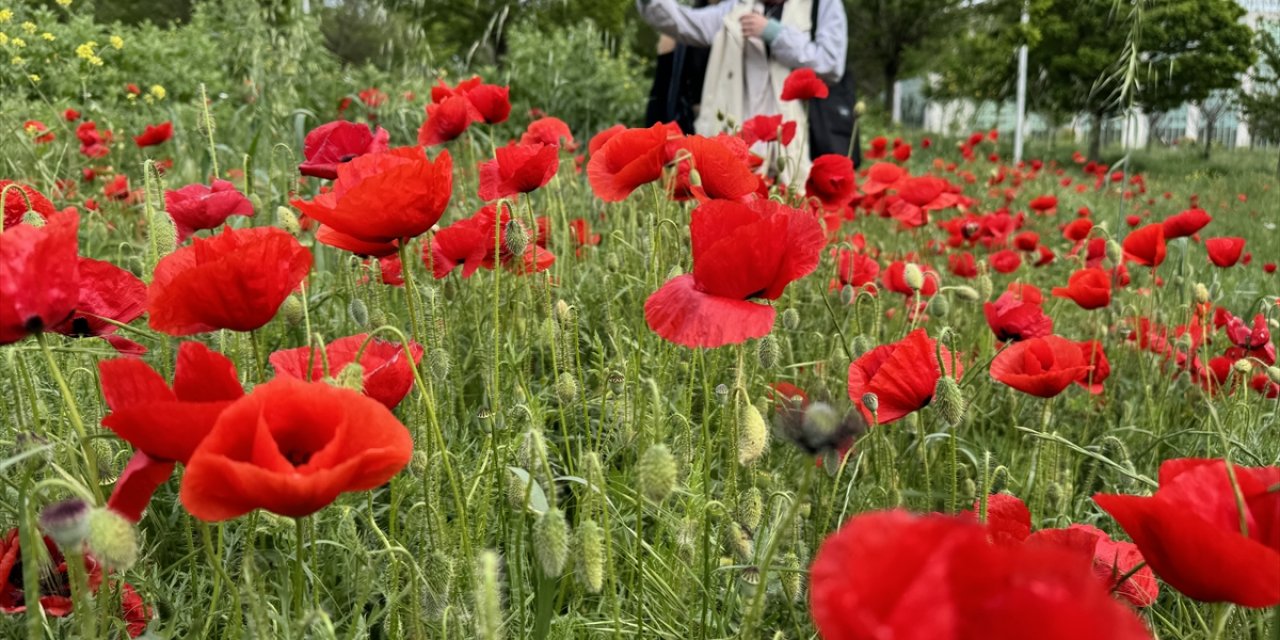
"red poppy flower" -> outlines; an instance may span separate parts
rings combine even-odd
[[[172,122],[167,121],[158,125],[146,125],[143,133],[134,137],[135,144],[140,148],[158,145],[168,141],[172,136]]]
[[[186,186],[178,190],[165,190],[165,210],[174,221],[179,242],[185,242],[196,230],[217,228],[226,222],[231,215],[250,216],[254,215],[253,206],[247,197],[238,191],[231,182],[223,180],[214,180],[211,186],[196,184]]]
[[[71,317],[50,329],[55,332],[74,337],[104,337],[119,350],[134,353],[145,350],[141,345],[115,335],[118,326],[108,320],[123,324],[128,324],[142,315],[146,308],[146,284],[131,273],[108,262],[80,257],[78,263],[80,286],[77,305]]]
[[[773,306],[751,302],[750,298],[777,299],[789,283],[810,273],[817,267],[825,241],[822,226],[813,215],[769,201],[754,201],[748,204],[714,200],[702,204],[693,211],[690,227],[692,240],[693,272],[667,282],[645,302],[645,316],[649,327],[664,339],[689,347],[718,347],[764,336],[772,329],[775,313]]]
[[[576,218],[570,221],[570,229],[573,235],[575,243],[578,248],[577,255],[582,255],[581,248],[590,245],[598,245],[602,239],[600,234],[591,232],[589,221],[583,218]]]
[[[1056,287],[1052,290],[1053,296],[1072,299],[1077,305],[1086,310],[1098,309],[1109,305],[1111,298],[1111,278],[1106,271],[1096,268],[1086,268],[1075,271],[1070,275],[1067,287]]]
[[[991,255],[988,260],[993,270],[999,273],[1006,274],[1014,272],[1021,266],[1022,262],[1021,256],[1013,250],[1006,249],[997,252]]]
[[[1073,242],[1083,242],[1089,235],[1093,227],[1092,221],[1087,218],[1077,218],[1063,227],[1063,234],[1065,238]]]
[[[1162,225],[1153,223],[1142,227],[1126,235],[1123,242],[1123,249],[1128,259],[1139,264],[1153,268],[1158,266],[1164,261],[1166,254],[1166,243]]]
[[[824,640],[870,640],[876,638],[945,638],[957,640],[1010,640],[1028,638],[1071,640],[1084,637],[1114,640],[1147,640],[1151,636],[1134,613],[1111,598],[1079,556],[1071,551],[1043,546],[996,546],[987,541],[983,526],[960,518],[937,515],[917,517],[902,511],[882,511],[856,515],[821,545],[810,572],[811,609],[815,624]]]
[[[28,210],[33,211],[47,220],[57,212],[52,202],[40,192],[32,187],[9,180],[0,180],[0,191],[3,195],[3,219],[3,228],[7,229],[20,223]]]
[[[795,100],[826,99],[829,94],[829,90],[825,82],[818,77],[812,68],[803,67],[793,70],[784,81],[780,99],[784,101]]]
[[[79,216],[74,213],[54,215],[43,228],[20,223],[0,233],[0,345],[16,342],[31,334],[52,329],[70,318],[78,301],[80,286],[77,237]]]
[[[1280,467],[1246,467],[1233,465],[1234,482],[1223,460],[1183,458],[1165,461],[1160,467],[1158,491],[1151,497],[1108,494],[1094,495],[1094,502],[1116,519],[1160,578],[1189,598],[1207,602],[1231,602],[1248,607],[1269,607],[1280,604],[1280,582],[1275,569],[1280,566],[1280,494],[1272,489],[1280,480]]]
[[[439,145],[453,140],[460,136],[474,120],[479,120],[482,116],[464,95],[455,95],[440,102],[426,105],[426,119],[418,131],[418,145],[427,147]]]
[[[508,144],[496,150],[496,159],[479,163],[479,197],[486,202],[533,191],[547,184],[558,170],[559,162],[558,149],[554,146],[538,143]]]
[[[262,508],[279,515],[298,518],[319,511],[345,492],[370,490],[386,482],[409,462],[414,447],[408,431],[385,406],[356,392],[322,383],[311,383],[285,377],[262,384],[222,412],[214,427],[189,459],[179,497],[192,516],[208,521],[226,520]]]
[[[1212,222],[1212,218],[1203,209],[1191,208],[1169,217],[1162,224],[1164,235],[1167,240],[1183,237],[1190,237]]]
[[[1032,231],[1027,231],[1018,234],[1014,239],[1014,245],[1018,250],[1028,252],[1035,251],[1039,245],[1039,234]]]
[[[94,158],[103,157],[109,153],[109,145],[113,137],[110,131],[98,132],[96,123],[92,121],[86,121],[77,126],[76,134],[81,143],[80,152],[87,157]]]
[[[1031,200],[1028,206],[1033,210],[1041,213],[1056,210],[1058,203],[1057,197],[1053,195],[1042,195]]]
[[[49,537],[41,537],[47,551],[46,564],[41,565],[43,574],[39,604],[45,615],[64,618],[72,612],[73,606],[70,589],[71,581],[67,572],[67,561],[58,547]],[[0,537],[0,612],[7,614],[25,613],[28,605],[23,588],[21,540],[19,529],[15,527]],[[101,582],[101,568],[86,555],[84,562],[88,575],[90,589],[96,591]]]
[[[228,229],[207,239],[197,238],[190,244],[161,259],[157,265],[148,292],[149,323],[152,329],[177,336],[188,335],[222,329],[249,331],[262,327],[274,317],[280,305],[298,286],[311,269],[312,254],[288,233],[271,226],[241,230]]]
[[[326,363],[329,377],[337,377],[344,367],[356,361],[356,355],[360,354],[359,364],[363,369],[363,393],[381,403],[389,409],[394,409],[409,392],[413,384],[413,368],[422,359],[423,347],[410,341],[409,349],[413,356],[413,364],[409,363],[403,347],[399,344],[378,339],[368,340],[369,334],[365,333],[334,340],[326,345],[324,354],[314,347],[306,347],[277,351],[270,356],[269,360],[278,375],[318,382],[326,377]],[[311,372],[309,378],[306,373],[309,366]]]
[[[383,153],[363,155],[339,166],[337,180],[329,192],[317,196],[311,201],[293,200],[292,204],[303,213],[338,232],[368,243],[385,243],[418,236],[430,229],[441,217],[450,199],[453,184],[452,161],[447,151],[441,152],[434,162],[428,159],[419,147],[399,147]]]
[[[869,285],[873,285],[881,269],[879,263],[873,258],[862,253],[842,248],[839,253],[839,259],[838,273],[842,285],[847,285],[859,288]]]
[[[1018,341],[1050,335],[1053,330],[1053,320],[1045,314],[1039,303],[1027,300],[1013,292],[1005,292],[994,302],[984,303],[984,314],[990,327],[999,341]]]
[[[1111,370],[1108,359],[1100,341],[1092,340],[1077,343],[1086,362],[1091,368],[1084,373],[1076,383],[1095,395],[1100,394],[1103,390],[1103,384],[1109,376]]]
[[[968,252],[963,252],[958,254],[953,253],[948,256],[949,270],[953,274],[963,278],[974,278],[978,276],[978,272],[974,256]]]
[[[888,148],[888,140],[883,136],[876,136],[870,140],[868,149],[865,155],[868,159],[883,159],[886,157]]]
[[[376,109],[384,104],[387,99],[387,94],[376,88],[368,88],[357,93],[359,99],[370,109]]]
[[[872,195],[880,193],[888,189],[897,189],[900,183],[909,176],[903,168],[890,163],[877,163],[867,170],[867,180],[862,186],[862,192],[867,195]]]
[[[920,227],[928,222],[928,211],[941,210],[956,206],[960,201],[956,194],[952,192],[953,186],[946,180],[932,176],[921,176],[902,179],[895,187],[898,198],[891,203],[888,211],[891,216],[908,227]]]
[[[852,160],[845,156],[836,154],[827,154],[819,157],[813,163],[805,185],[807,198],[818,198],[825,210],[841,210],[857,196],[857,187]]]
[[[1042,398],[1054,397],[1086,374],[1090,367],[1078,344],[1054,334],[1022,340],[1011,344],[998,353],[991,363],[990,372],[992,378],[1022,392]]]
[[[736,200],[755,192],[760,181],[744,161],[744,155],[737,154],[726,142],[739,140],[735,138],[709,138],[695,135],[668,142],[666,150],[666,158],[675,160],[677,164],[677,174],[672,189],[672,197],[681,200],[696,196],[701,200],[710,199]],[[691,173],[695,169],[698,173],[700,184],[693,184]]]
[[[563,121],[554,117],[543,117],[530,123],[521,137],[520,144],[524,145],[543,144],[555,148],[564,148],[571,151],[577,148],[568,125]]]
[[[588,153],[593,156],[618,134],[629,130],[626,126],[621,124],[617,124],[599,132],[591,138],[588,144]]]
[[[851,363],[848,376],[848,392],[850,397],[870,423],[884,425],[894,422],[928,405],[933,398],[938,379],[943,374],[938,362],[937,346],[924,329],[916,329],[899,342],[876,347]],[[963,372],[963,368],[946,347],[941,347],[941,356],[948,375],[957,379]],[[874,394],[879,402],[874,414],[861,400],[868,393]]]
[[[431,101],[434,103],[441,103],[450,97],[457,96],[464,96],[471,90],[480,86],[483,82],[482,78],[473,75],[471,78],[461,81],[454,87],[450,87],[441,79],[437,81],[437,84],[432,86],[430,92]]]
[[[324,124],[310,131],[304,141],[304,150],[305,162],[299,165],[299,170],[302,175],[331,180],[337,178],[339,165],[366,154],[386,151],[388,147],[389,133],[379,126],[374,132],[367,126],[347,121],[339,120]]]
[[[789,145],[795,135],[797,125],[795,121],[788,121],[784,122],[781,114],[774,115],[758,115],[747,120],[741,126],[741,137],[749,146],[759,142],[769,142],[778,141],[783,145]]]
[[[63,113],[64,120],[68,122],[72,122],[79,119],[81,116],[80,112],[73,108],[67,108]]]
[[[488,124],[496,124],[504,122],[508,119],[511,108],[509,97],[509,87],[484,84],[480,84],[466,91],[465,95],[480,116],[480,120]]]
[[[1212,263],[1218,267],[1227,268],[1233,266],[1239,261],[1245,245],[1245,239],[1240,237],[1219,237],[1205,240],[1205,247]]]
[[[895,144],[892,154],[895,160],[904,164],[911,157],[912,149],[911,145],[906,143]]]
[[[46,144],[55,141],[55,134],[49,131],[47,126],[42,122],[35,120],[27,120],[23,125],[23,129],[27,135],[31,137],[32,141],[36,144]]]
[[[667,140],[681,136],[679,127],[673,123],[659,123],[647,129],[628,129],[614,134],[598,151],[592,154],[587,166],[588,180],[596,196],[605,202],[616,202],[624,200],[632,191],[642,185],[660,179],[666,159]]]

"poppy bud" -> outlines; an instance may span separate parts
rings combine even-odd
[[[761,339],[758,346],[758,357],[761,368],[766,370],[773,369],[778,363],[781,355],[780,348],[776,339],[770,334]]]
[[[752,539],[750,535],[739,523],[731,521],[725,529],[726,543],[727,550],[740,562],[745,563],[750,562],[754,554],[754,547]]]
[[[854,108],[854,113],[859,116],[863,115],[866,110],[866,103],[860,100],[855,103]]]
[[[430,458],[426,452],[421,450],[414,450],[409,467],[411,473],[418,476],[423,475],[427,470],[429,466]]]
[[[569,552],[569,527],[563,513],[557,509],[550,509],[539,516],[533,526],[532,541],[539,564],[544,574],[549,577],[558,577],[562,572]]]
[[[791,602],[798,602],[802,594],[801,591],[803,582],[799,559],[795,552],[788,552],[781,557],[780,564],[784,570],[780,573],[779,581],[784,597]]]
[[[923,272],[919,266],[913,263],[908,263],[904,266],[903,273],[903,280],[906,285],[914,291],[918,291],[923,288],[924,282],[924,276]]]
[[[576,318],[576,310],[568,303],[562,299],[558,299],[555,305],[555,317],[562,327],[567,327],[572,326]]]
[[[284,318],[287,324],[295,326],[304,320],[304,311],[301,299],[296,295],[291,295],[285,299],[280,308],[279,315]]]
[[[1063,501],[1065,497],[1065,490],[1061,483],[1053,482],[1046,488],[1046,498],[1049,508],[1053,511],[1061,511]]]
[[[1124,442],[1115,436],[1110,435],[1103,438],[1102,445],[1102,454],[1109,459],[1120,464],[1127,466],[1130,461],[1129,453]]]
[[[154,257],[157,261],[161,258],[170,254],[177,248],[177,233],[175,225],[171,217],[165,211],[156,211],[149,218],[148,232],[150,245],[155,254]]]
[[[758,487],[751,487],[739,497],[736,515],[736,520],[749,530],[755,531],[759,526],[763,515],[763,500],[761,492]]]
[[[533,485],[538,483],[532,476],[528,476],[528,480],[523,476],[508,469],[506,492],[508,501],[515,510],[520,511],[524,511],[528,506],[528,502],[534,491]]]
[[[939,377],[934,393],[933,406],[948,424],[954,427],[963,420],[966,409],[966,404],[962,393],[956,381],[951,377],[944,375]]]
[[[41,530],[61,548],[67,551],[78,551],[88,534],[89,525],[90,507],[85,501],[79,498],[72,498],[48,505],[40,512],[39,523]]]
[[[22,217],[21,222],[30,226],[37,228],[41,228],[45,226],[46,221],[38,212],[28,210]]]
[[[1280,384],[1280,367],[1276,366],[1271,366],[1266,369],[1266,374],[1268,378],[1272,383],[1276,384]]]
[[[1233,363],[1232,368],[1236,373],[1243,375],[1247,375],[1253,371],[1253,365],[1251,361],[1245,358],[1241,358]]]
[[[602,529],[592,520],[584,520],[575,531],[576,545],[576,557],[577,561],[575,575],[580,585],[589,593],[599,593],[603,585],[604,554]]]
[[[599,489],[603,489],[605,485],[604,473],[599,455],[593,451],[588,451],[583,454],[580,466],[581,471],[584,477],[593,488]]]
[[[878,406],[878,398],[875,393],[868,392],[863,395],[861,399],[861,404],[874,414],[877,412]]]
[[[563,372],[558,378],[555,387],[557,397],[562,404],[571,404],[577,399],[578,393],[578,385],[575,377],[567,372]]]
[[[1123,263],[1124,259],[1124,250],[1120,243],[1109,239],[1105,245],[1105,249],[1106,257],[1115,265],[1119,265]]]
[[[522,467],[533,473],[541,473],[549,462],[545,439],[540,429],[531,427],[524,432],[518,452],[518,459]]]
[[[439,550],[433,550],[429,556],[423,573],[425,585],[423,596],[423,604],[424,612],[432,619],[440,619],[450,604],[450,596],[454,579],[454,564],[452,558]]]
[[[654,502],[660,503],[675,490],[677,478],[676,462],[670,450],[663,444],[654,444],[649,447],[640,458],[636,466],[637,484],[642,494]]]
[[[782,315],[782,321],[784,328],[790,331],[794,331],[799,327],[800,319],[799,312],[793,307],[792,307],[785,310]]]
[[[369,313],[366,305],[360,298],[352,298],[348,305],[348,313],[353,322],[359,326],[363,327],[368,325],[369,319]]]
[[[504,230],[506,249],[513,255],[518,257],[523,255],[527,247],[528,241],[528,235],[525,230],[524,226],[520,224],[517,220],[511,219],[507,223]]]
[[[864,334],[860,334],[853,338],[851,348],[852,354],[854,359],[858,358],[870,351],[874,346],[869,337]]]
[[[740,410],[738,422],[738,441],[737,446],[739,463],[745,466],[750,466],[761,457],[768,445],[768,429],[765,421],[759,410],[753,404],[743,401]]]
[[[124,572],[133,566],[138,556],[138,546],[135,527],[129,520],[112,510],[105,508],[99,508],[92,511],[88,518],[88,531],[86,539],[89,552],[100,562],[110,570]]]
[[[364,368],[358,362],[353,362],[345,365],[336,378],[334,386],[362,393],[364,389]]]
[[[989,300],[993,292],[994,286],[990,277],[990,276],[984,273],[978,276],[976,280],[977,287],[978,299],[984,301]]]
[[[370,327],[381,327],[389,324],[387,314],[380,308],[375,308],[368,313],[368,322]]]
[[[478,564],[478,577],[476,581],[475,602],[475,614],[477,637],[483,640],[501,640],[503,633],[502,627],[503,617],[500,587],[500,560],[498,554],[490,549],[481,552]]]
[[[430,370],[433,377],[437,382],[444,382],[448,378],[451,366],[450,356],[448,351],[442,348],[437,348],[432,351],[430,365]]]
[[[966,478],[962,484],[962,495],[965,502],[971,502],[976,498],[977,492],[977,486],[975,481],[971,478]]]
[[[279,227],[292,235],[298,235],[301,231],[301,227],[299,219],[292,209],[282,206],[278,206],[276,212]]]
[[[700,173],[697,169],[691,168],[689,172],[689,183],[691,187],[702,187],[702,182]]]
[[[941,295],[937,295],[931,298],[926,309],[929,315],[936,318],[945,317],[949,312],[949,302],[945,296]]]
[[[995,468],[991,477],[990,493],[994,494],[999,493],[1007,489],[1010,479],[1010,473],[1006,466],[1000,465]]]
[[[963,300],[971,302],[978,301],[981,299],[979,292],[975,288],[968,286],[962,285],[955,288],[956,295]]]
[[[840,297],[842,304],[847,305],[852,304],[856,294],[855,288],[851,285],[846,284],[841,288]]]

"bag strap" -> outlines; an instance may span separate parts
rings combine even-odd
[[[819,0],[811,0],[811,42],[815,41],[816,39],[817,24],[819,12]]]

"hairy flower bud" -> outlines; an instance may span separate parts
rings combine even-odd
[[[576,378],[568,372],[563,372],[558,378],[555,387],[557,397],[562,404],[571,404],[577,399],[579,390]]]
[[[296,326],[304,320],[304,310],[302,300],[295,294],[287,297],[282,304],[278,313],[289,325]]]
[[[569,527],[563,513],[557,509],[551,509],[538,516],[533,528],[532,541],[539,564],[544,574],[549,577],[558,577],[562,572],[569,553]]]
[[[335,386],[346,389],[358,392],[363,393],[364,389],[364,368],[358,362],[352,362],[342,368],[335,380]]]
[[[965,301],[972,302],[979,301],[981,298],[979,292],[972,287],[965,285],[955,286],[954,292],[955,291],[957,297]]]
[[[782,323],[784,328],[789,331],[794,331],[799,327],[800,321],[800,316],[798,310],[793,307],[789,307],[782,314]]]
[[[475,606],[476,636],[482,640],[501,640],[503,636],[503,618],[501,592],[500,560],[497,553],[491,550],[484,550],[480,555],[477,571],[475,598]]]
[[[603,585],[604,565],[605,558],[603,540],[603,532],[599,525],[593,520],[584,520],[575,532],[576,544],[576,559],[575,576],[583,589],[590,593],[599,593]]]
[[[978,300],[983,301],[989,300],[994,290],[994,285],[989,275],[983,273],[976,278],[977,291],[978,295]]]
[[[763,516],[763,498],[760,489],[756,487],[751,487],[739,497],[737,508],[735,516],[738,522],[747,529],[753,531],[759,527]]]
[[[129,520],[109,508],[97,508],[88,517],[87,547],[90,553],[109,570],[124,572],[134,565],[138,557],[138,545],[135,527]]]
[[[518,257],[523,255],[527,247],[529,238],[524,226],[514,219],[510,219],[507,223],[504,230],[505,244],[508,251],[514,256]]]
[[[1276,384],[1280,384],[1280,366],[1271,366],[1266,369],[1266,374],[1268,378],[1272,383]]]
[[[1123,263],[1125,254],[1123,248],[1120,243],[1112,239],[1108,239],[1105,245],[1105,253],[1107,258],[1111,261],[1113,265],[1119,265]]]
[[[369,320],[369,313],[368,308],[364,302],[358,298],[352,298],[348,305],[348,313],[350,318],[357,326],[362,327],[368,326]]]
[[[966,409],[966,403],[960,388],[956,381],[948,375],[940,376],[936,385],[932,405],[949,425],[954,426],[962,422]]]
[[[448,351],[442,348],[437,348],[432,350],[430,360],[429,369],[433,378],[437,382],[444,382],[448,378],[451,366],[451,359]]]
[[[904,266],[903,275],[903,280],[906,285],[914,291],[918,291],[923,288],[924,282],[924,274],[920,267],[913,263],[908,263]]]
[[[926,310],[931,317],[940,318],[944,317],[949,313],[950,307],[949,299],[942,295],[937,295],[930,299]]]
[[[999,493],[1007,489],[1010,479],[1010,474],[1007,467],[1000,465],[995,468],[991,477],[990,493]]]
[[[730,520],[725,530],[725,541],[727,549],[739,562],[746,563],[751,561],[754,554],[754,545],[750,534],[738,523]]]
[[[1196,283],[1193,290],[1194,292],[1194,298],[1197,303],[1202,304],[1209,302],[1210,298],[1210,293],[1206,285],[1202,283]]]
[[[677,479],[677,468],[675,458],[665,444],[653,444],[643,453],[636,466],[636,474],[637,484],[642,494],[650,500],[660,503],[675,490]]]
[[[276,214],[278,226],[285,231],[295,236],[301,233],[301,227],[299,219],[292,209],[282,206],[278,206],[276,210]]]
[[[737,446],[739,463],[744,466],[751,466],[762,456],[768,444],[768,430],[767,425],[759,409],[746,401],[742,401],[739,409],[737,429],[738,433],[738,439]]]
[[[48,505],[40,512],[39,523],[41,530],[61,548],[68,551],[78,551],[88,535],[91,510],[88,504],[80,498],[72,498]]]
[[[761,368],[766,370],[770,370],[777,366],[781,356],[781,351],[777,341],[771,333],[760,340],[758,346],[758,357]]]

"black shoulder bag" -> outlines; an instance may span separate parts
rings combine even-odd
[[[814,159],[826,154],[848,155],[852,158],[855,168],[861,164],[861,151],[856,129],[857,114],[855,113],[856,95],[851,71],[847,68],[838,83],[828,83],[829,95],[826,99],[810,99],[808,112],[810,157]],[[820,0],[812,0],[811,11],[811,41],[816,39]]]

